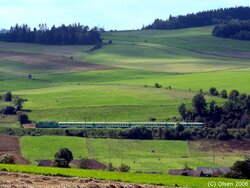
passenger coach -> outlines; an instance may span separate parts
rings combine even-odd
[[[36,128],[122,128],[141,127],[155,128],[160,127],[175,127],[179,125],[182,125],[187,128],[190,127],[190,128],[199,127],[203,127],[204,125],[203,123],[191,122],[192,123],[182,122],[57,122],[52,121],[48,122],[37,122],[36,124]]]

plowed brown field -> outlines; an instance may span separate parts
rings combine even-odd
[[[1,135],[0,136],[0,155],[5,154],[12,154],[14,155],[16,159],[16,163],[19,164],[28,164],[28,161],[22,157],[20,151],[19,138],[15,136]]]
[[[23,52],[5,51],[0,51],[0,59],[4,60],[8,60],[16,62],[20,62],[20,63],[28,65],[32,65],[40,67],[43,69],[53,69],[58,70],[56,69],[65,70],[72,70],[83,71],[100,70],[104,70],[113,69],[113,67],[101,65],[92,64],[75,60],[74,59],[73,57],[71,58],[63,56],[60,56],[45,54],[27,53]]]

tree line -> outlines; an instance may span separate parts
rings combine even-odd
[[[207,127],[213,128],[220,127],[224,127],[225,129],[230,128],[236,128],[243,129],[250,125],[250,95],[244,94],[245,93],[240,94],[239,90],[232,90],[228,95],[226,90],[223,90],[219,93],[215,87],[211,87],[209,91],[209,95],[220,97],[228,100],[221,106],[220,106],[213,100],[207,103],[203,93],[202,92],[194,96],[192,100],[192,109],[188,109],[184,103],[179,106],[178,109],[182,119],[188,122],[204,122]]]
[[[196,140],[203,139],[222,140],[237,139],[239,140],[250,139],[250,128],[249,124],[245,129],[229,129],[224,126],[220,127],[212,128],[206,126],[203,128],[186,128],[181,125],[174,128],[170,127],[149,128],[143,127],[137,127],[125,129],[106,129],[82,128],[84,129],[66,128],[68,129],[62,128],[41,129],[31,128],[27,129],[21,128],[0,128],[0,134],[23,136],[27,135],[30,136],[54,135],[59,136],[72,136],[92,138],[101,138],[124,139],[144,139],[152,140],[150,139],[173,140]]]
[[[151,24],[142,28],[143,29],[176,29],[187,28],[205,26],[214,25],[222,23],[225,21],[228,21],[233,19],[244,20],[249,20],[250,18],[250,7],[245,7],[239,6],[241,7],[229,8],[223,8],[215,10],[204,11],[196,13],[186,14],[188,15],[171,16],[171,14],[167,20],[157,19]]]
[[[67,26],[63,24],[57,27],[53,25],[49,30],[46,24],[39,24],[38,28],[33,28],[33,30],[26,24],[20,25],[16,24],[16,25],[11,27],[9,31],[4,33],[0,33],[0,40],[7,42],[15,42],[36,43],[40,44],[61,45],[65,44],[68,45],[93,45],[102,42],[99,31],[102,31],[102,29],[95,27],[91,29],[87,26],[82,25],[78,23],[79,24],[71,24]]]
[[[231,20],[231,21],[215,26],[212,32],[212,35],[218,37],[235,39],[242,40],[250,40],[250,20]]]

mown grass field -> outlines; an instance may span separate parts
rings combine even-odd
[[[154,117],[159,121],[163,121],[174,116],[178,116],[177,108],[180,103],[190,104],[192,96],[200,89],[207,91],[213,86],[220,90],[225,89],[230,90],[237,89],[241,92],[250,93],[250,42],[216,38],[210,35],[212,27],[184,29],[172,31],[143,31],[111,32],[101,33],[105,41],[112,40],[112,45],[105,45],[100,49],[90,53],[91,46],[51,46],[31,44],[9,43],[0,42],[0,92],[10,91],[28,100],[23,107],[30,110],[29,115],[33,121],[45,120],[66,121],[83,121],[86,117],[92,121],[148,121],[149,118]],[[48,62],[52,61],[56,57],[61,60],[55,64],[49,66]],[[155,83],[159,83],[164,87],[160,89],[152,88]],[[98,66],[108,66],[104,70],[94,69]],[[89,62],[95,66],[85,70],[84,66],[89,67]],[[244,52],[244,56],[240,57],[239,52]],[[28,79],[28,74],[32,74],[32,79]],[[220,102],[224,102],[217,98],[212,98]],[[173,90],[166,90],[170,85]],[[20,56],[14,56],[13,52]],[[39,54],[44,56],[40,58]],[[7,55],[10,51],[12,54]]]
[[[28,159],[34,164],[34,160],[49,159],[54,159],[54,155],[60,148],[65,147],[69,148],[72,152],[76,160],[82,157],[86,157],[91,159],[95,159],[107,165],[111,162],[116,167],[120,166],[123,162],[131,167],[131,172],[157,172],[166,173],[171,169],[181,169],[187,166],[193,168],[200,167],[223,166],[230,166],[237,160],[244,160],[244,157],[250,154],[250,148],[248,147],[240,148],[241,145],[249,145],[249,142],[239,143],[235,146],[231,146],[231,143],[217,141],[212,141],[208,143],[204,141],[197,141],[193,142],[181,141],[151,140],[128,140],[106,139],[82,138],[71,137],[49,136],[31,137],[33,136],[25,136],[20,138],[21,148],[21,152],[24,157]],[[216,147],[211,147],[216,144]]]
[[[6,165],[0,164],[0,170],[5,170],[13,172],[33,173],[37,174],[48,175],[61,176],[76,177],[89,178],[93,178],[112,181],[121,181],[134,183],[151,184],[179,187],[200,188],[207,188],[210,181],[215,182],[219,185],[219,182],[230,183],[234,186],[230,187],[237,187],[236,185],[239,181],[234,179],[218,178],[206,178],[194,177],[174,176],[154,174],[143,174],[129,173],[109,172],[105,171],[87,170],[71,169],[67,169],[47,167],[26,166],[18,165]],[[241,182],[245,182],[246,186],[250,184],[250,180],[241,180]]]

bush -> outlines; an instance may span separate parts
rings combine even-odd
[[[239,91],[237,90],[232,90],[229,95],[229,97],[228,95],[229,100],[236,101],[238,101],[239,93]]]
[[[15,164],[15,159],[14,155],[10,154],[5,154],[1,156],[0,157],[0,163],[7,164]]]
[[[154,86],[156,88],[161,88],[162,87],[159,83],[155,83]]]
[[[16,113],[16,109],[12,106],[8,106],[2,109],[2,114],[7,115],[15,115]]]
[[[247,94],[243,93],[242,94],[241,93],[239,97],[240,101],[244,101],[247,97]]]
[[[248,159],[244,160],[246,161],[236,161],[232,167],[231,166],[231,170],[228,174],[224,175],[229,178],[244,179],[250,179],[250,160]]]
[[[221,98],[227,98],[228,96],[227,95],[227,91],[226,90],[222,90],[220,94]]]
[[[119,168],[118,169],[119,172],[128,172],[130,170],[130,166],[129,166],[125,164],[121,164]]]
[[[110,171],[116,171],[116,169],[113,165],[112,163],[109,163],[107,167],[107,170]]]
[[[94,47],[90,50],[92,51],[102,48],[102,42],[97,41],[99,42],[95,43]]]
[[[179,132],[179,133],[184,131],[185,129],[186,128],[182,125],[179,125],[176,127],[176,131]]]
[[[4,100],[8,102],[11,101],[12,101],[12,93],[10,92],[6,92],[4,95]]]
[[[19,111],[24,107],[22,105],[24,101],[22,98],[19,98],[16,100],[15,101],[16,110]]]
[[[150,118],[149,119],[150,122],[154,122],[158,119],[152,117]]]
[[[29,118],[27,114],[21,114],[18,116],[18,120],[22,126],[22,124],[25,124],[30,123],[30,122]]]
[[[215,87],[211,87],[209,90],[209,94],[213,96],[218,96],[219,94],[219,93]]]

